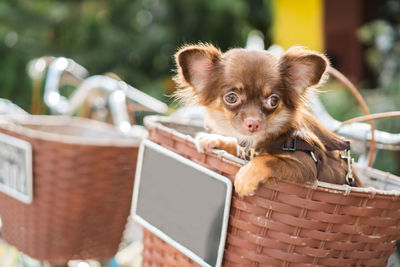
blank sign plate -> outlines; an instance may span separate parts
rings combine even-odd
[[[232,190],[232,184],[230,180],[165,148],[145,139],[140,148],[135,181],[133,200],[133,216],[139,223],[159,237],[179,250],[202,266],[221,266],[225,242]]]
[[[32,203],[32,150],[31,145],[29,142],[4,134],[0,133],[0,191],[25,203]]]

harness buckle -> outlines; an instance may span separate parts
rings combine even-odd
[[[283,143],[281,146],[281,149],[284,151],[296,151],[297,147],[296,149],[296,138],[293,138],[293,145],[292,147],[288,147],[284,146],[287,144]]]

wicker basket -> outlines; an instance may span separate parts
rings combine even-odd
[[[62,263],[75,258],[85,259],[89,258],[108,259],[117,252],[130,209],[135,167],[139,140],[128,138],[115,131],[112,126],[86,119],[49,116],[2,116],[0,120],[0,132],[28,141],[32,145],[33,168],[33,200],[31,204],[26,204],[0,192],[0,214],[2,222],[2,238],[23,252],[39,260],[46,260],[52,263]]]
[[[393,253],[396,241],[400,238],[400,206],[399,191],[387,191],[371,188],[357,188],[320,182],[314,185],[303,185],[287,182],[280,182],[273,185],[262,185],[254,196],[240,198],[235,192],[232,197],[228,231],[223,262],[223,266],[376,266],[385,266],[389,256]],[[224,152],[204,154],[197,153],[193,141],[193,133],[202,128],[186,126],[188,122],[182,123],[173,122],[168,117],[146,117],[145,123],[149,131],[151,140],[167,148],[233,180],[243,161]],[[148,231],[144,231],[143,266],[197,266],[192,261]],[[398,176],[386,176],[384,183],[398,184]]]

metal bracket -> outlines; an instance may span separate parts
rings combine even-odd
[[[348,185],[353,185],[355,181],[355,179],[353,175],[353,170],[352,166],[354,163],[354,158],[351,157],[350,149],[344,151],[340,151],[340,157],[343,159],[347,160],[348,169],[347,171],[346,178],[345,178]]]

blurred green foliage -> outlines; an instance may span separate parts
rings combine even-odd
[[[327,111],[337,120],[344,121],[364,114],[361,107],[353,95],[349,91],[341,85],[332,82],[321,88],[321,92],[320,97]],[[375,90],[360,90],[365,99],[370,109],[371,113],[382,112],[396,110],[400,110],[397,102],[397,107],[394,105],[400,98],[392,94],[385,92],[379,88]],[[400,155],[399,151],[379,150],[377,154],[374,166],[375,168],[393,173],[400,176]],[[400,127],[399,118],[392,118],[375,121],[375,127],[380,130],[393,133],[400,133]]]
[[[368,93],[366,98],[372,112],[383,112],[387,111],[400,110],[400,15],[400,2],[397,0],[386,0],[381,3],[382,7],[382,14],[379,19],[369,22],[360,29],[358,33],[360,39],[366,47],[366,54],[365,52],[366,61],[376,77],[378,88]],[[400,152],[384,151],[379,151],[376,162],[376,166],[381,169],[400,175]],[[376,121],[376,128],[395,133],[400,133],[400,118],[393,118]]]
[[[68,1],[54,0],[31,1],[27,0],[2,0],[0,6],[0,97],[9,99],[26,110],[31,106],[32,85],[26,71],[27,64],[30,60],[43,56],[63,56],[71,58],[88,69],[91,75],[113,72],[130,84],[164,101],[170,101],[166,96],[175,88],[171,80],[173,66],[173,55],[178,47],[186,43],[211,42],[224,50],[230,47],[244,47],[249,32],[255,29],[264,34],[266,48],[271,44],[270,33],[272,21],[271,9],[268,0],[142,0],[138,1],[122,0],[109,1],[103,0],[72,0]],[[400,109],[400,32],[398,15],[400,6],[398,0],[384,0],[387,6],[381,20],[372,22],[362,27],[359,33],[360,38],[367,47],[366,55],[367,61],[377,77],[379,90],[362,90],[373,112],[377,112]],[[321,96],[329,112],[337,119],[343,120],[363,114],[357,103],[349,93],[335,85],[323,87],[331,90]],[[400,132],[400,125],[398,119],[378,121],[378,128],[388,131]],[[399,173],[399,169],[392,162],[381,168]]]
[[[46,0],[37,1],[21,0],[0,1],[0,97],[9,99],[28,111],[31,100],[31,83],[26,71],[26,66],[29,60],[46,55],[70,57],[88,69],[91,74],[102,74],[106,72],[113,72],[130,84],[152,95],[167,101],[164,95],[169,93],[173,86],[170,81],[173,67],[172,57],[177,48],[186,43],[211,42],[223,49],[236,46],[244,46],[248,33],[256,28],[268,36],[271,21],[269,6],[262,0],[240,1],[220,0],[143,0],[139,1],[123,0],[110,1],[102,0],[83,1],[79,0],[62,1]],[[270,39],[266,37],[265,42],[269,45]]]
[[[397,0],[382,0],[380,4],[381,8],[379,18],[369,22],[362,26],[358,32],[358,37],[365,47],[365,60],[372,76],[368,81],[364,81],[363,85],[370,85],[376,83],[376,88],[361,91],[372,113],[400,110],[400,12],[400,2]],[[340,86],[330,84],[326,87],[330,90],[325,93],[321,97],[326,108],[335,118],[342,121],[357,116],[363,115],[363,112],[356,100],[347,90]],[[375,167],[395,174],[400,175],[400,151],[386,151],[380,150],[376,158]],[[376,128],[387,132],[400,133],[400,118],[393,118],[374,121]]]

